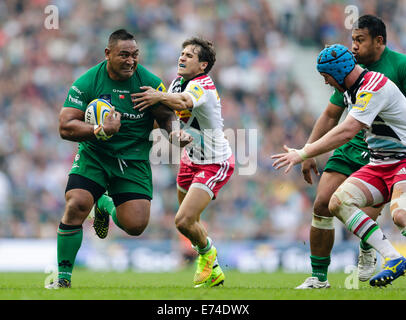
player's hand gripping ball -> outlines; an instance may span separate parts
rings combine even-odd
[[[95,134],[98,139],[103,140],[107,140],[113,136],[106,135],[103,129],[103,124],[105,119],[112,109],[112,105],[107,101],[103,99],[95,99],[89,103],[85,112],[85,122],[94,125]]]

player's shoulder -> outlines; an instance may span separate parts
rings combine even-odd
[[[79,76],[76,80],[76,81],[91,82],[93,79],[98,78],[99,78],[100,72],[102,72],[105,67],[106,63],[106,61],[103,61],[90,68]]]
[[[197,83],[200,86],[204,89],[207,90],[212,90],[216,89],[216,88],[212,79],[209,75],[205,74],[203,74],[191,80],[191,82]]]
[[[391,62],[397,64],[406,64],[406,54],[390,49],[386,47],[387,54]]]
[[[398,76],[399,81],[404,82],[406,78],[406,55],[400,52],[394,51],[395,50],[386,49],[388,52],[387,56],[393,67],[396,71]]]
[[[92,67],[91,67],[79,76],[73,83],[70,89],[76,92],[74,93],[80,95],[84,94],[86,95],[94,91],[94,88],[99,81],[104,77],[102,75],[104,71],[103,68],[105,68],[106,61],[103,61]]]
[[[363,82],[358,91],[377,92],[381,90],[388,82],[388,78],[383,74],[378,72],[373,71],[369,71],[364,75],[364,79]]]

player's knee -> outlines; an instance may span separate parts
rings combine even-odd
[[[334,193],[331,198],[329,202],[328,207],[329,212],[335,216],[337,216],[338,215],[342,205],[343,205],[343,203],[340,199],[340,195],[335,193]]]
[[[92,204],[85,200],[77,197],[71,197],[66,200],[65,211],[62,220],[65,224],[78,225],[82,224],[91,210]]]
[[[147,223],[143,223],[145,224],[132,224],[124,226],[123,225],[124,229],[128,235],[134,236],[138,236],[142,234],[146,228],[147,227]]]
[[[65,207],[65,214],[71,216],[87,214],[89,213],[93,205],[93,203],[88,203],[90,202],[86,200],[88,199],[82,199],[78,197],[71,197],[67,199]]]
[[[314,213],[315,215],[323,217],[331,217],[331,214],[328,207],[329,205],[329,201],[326,199],[317,197],[314,203],[314,208],[313,206]]]
[[[138,236],[142,234],[145,229],[145,227],[134,227],[130,229],[126,228],[125,230],[128,235],[134,236]]]
[[[396,211],[392,213],[392,218],[395,225],[399,227],[404,227],[403,218],[406,214],[405,210],[396,210]]]
[[[187,232],[193,223],[194,222],[193,219],[192,219],[186,215],[181,215],[177,214],[175,218],[175,225],[178,230],[182,233]]]
[[[390,207],[390,210],[394,224],[400,228],[402,228],[406,227],[406,193],[402,193],[393,198],[392,199]]]

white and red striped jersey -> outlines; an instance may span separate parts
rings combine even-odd
[[[207,164],[220,163],[226,160],[232,155],[232,151],[228,141],[225,137],[223,130],[223,120],[221,112],[221,107],[220,98],[213,82],[210,76],[204,74],[196,77],[188,81],[184,81],[183,77],[177,77],[170,85],[168,91],[174,93],[181,92],[185,92],[189,94],[193,101],[193,109],[176,112],[180,120],[182,129],[193,136],[193,142],[185,147],[185,151],[192,162],[198,164]]]
[[[349,114],[357,120],[367,125],[366,135],[365,139],[372,154],[376,154],[383,157],[389,154],[393,154],[406,153],[406,98],[395,84],[388,78],[381,73],[368,71],[364,75],[356,92],[352,92],[353,99],[349,105]],[[371,162],[383,162],[381,161],[376,161],[371,156]],[[392,158],[385,162],[390,162],[397,161]],[[349,95],[347,90],[347,101]]]

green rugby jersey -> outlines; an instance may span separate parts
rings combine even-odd
[[[379,60],[369,65],[364,65],[360,64],[360,66],[369,70],[382,73],[397,85],[401,91],[406,97],[406,55],[389,49],[386,46]],[[357,147],[367,148],[367,144],[364,140],[364,135],[361,130],[351,141],[347,142]],[[345,108],[343,94],[336,90],[330,98],[330,102],[338,106]]]
[[[76,80],[72,85],[65,101],[63,107],[72,107],[85,111],[88,104],[93,100],[97,98],[101,98],[109,101],[122,116],[120,131],[107,141],[96,140],[80,142],[83,147],[87,149],[98,151],[111,156],[122,159],[141,160],[148,160],[152,142],[149,138],[151,132],[153,128],[154,119],[149,107],[142,111],[134,110],[130,94],[140,92],[140,86],[150,86],[161,91],[166,91],[161,79],[150,72],[139,63],[136,70],[130,79],[123,81],[115,81],[110,78],[106,69],[107,61],[103,61],[90,69]]]

